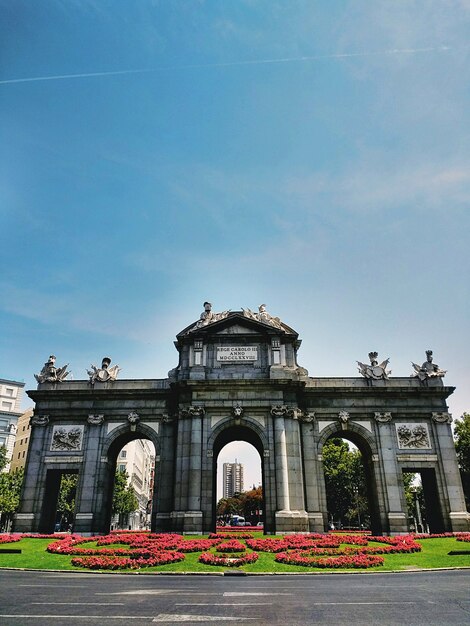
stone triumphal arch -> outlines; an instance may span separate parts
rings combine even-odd
[[[428,492],[433,494],[432,531],[467,531],[469,525],[453,442],[446,399],[455,388],[443,385],[444,371],[434,364],[429,350],[424,365],[414,365],[413,376],[390,378],[386,361],[379,363],[376,352],[369,353],[370,364],[358,363],[360,376],[349,378],[313,378],[296,362],[300,343],[298,333],[260,306],[258,311],[213,312],[209,302],[200,317],[177,335],[178,364],[165,379],[120,380],[118,368],[108,358],[88,372],[89,380],[67,381],[66,368],[56,368],[53,356],[37,376],[38,388],[28,393],[35,403],[22,503],[15,521],[15,531],[50,532],[53,528],[57,492],[62,472],[78,474],[74,531],[84,533],[108,533],[109,527],[112,487],[117,455],[123,445],[135,438],[150,439],[156,450],[155,481],[151,530],[195,533],[212,531],[215,523],[215,481],[217,456],[224,445],[238,439],[252,444],[260,455],[263,477],[265,530],[272,533],[293,532],[324,532],[328,523],[321,448],[331,436],[343,436],[357,445],[365,460],[373,530],[377,533],[400,533],[408,531],[402,471],[420,472],[426,478]]]

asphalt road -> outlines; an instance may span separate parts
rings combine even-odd
[[[466,625],[470,625],[470,570],[411,572],[392,574],[345,574],[297,576],[192,576],[108,575],[88,573],[27,572],[0,570],[0,625],[5,626],[73,626],[128,624],[219,624],[276,625],[291,626],[313,624],[356,625]]]

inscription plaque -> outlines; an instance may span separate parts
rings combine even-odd
[[[258,346],[217,346],[217,350],[216,357],[217,361],[222,362],[256,361],[258,358]]]

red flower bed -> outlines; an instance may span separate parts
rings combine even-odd
[[[209,533],[209,539],[253,539],[253,534],[251,533],[239,532],[241,533],[233,533],[229,532],[225,533],[221,532],[222,533],[217,532],[217,533]]]
[[[0,544],[10,543],[20,541],[23,537],[20,535],[7,534],[3,534],[1,535],[0,536]]]
[[[229,553],[234,552],[242,552],[246,550],[246,546],[239,541],[234,539],[219,544],[216,548],[217,552]]]
[[[194,540],[184,540],[179,543],[177,549],[178,551],[187,553],[188,552],[195,552],[199,551],[208,550],[213,547],[219,544],[222,541],[219,539],[198,539]]]
[[[256,552],[247,553],[242,556],[220,556],[207,552],[205,552],[199,556],[199,562],[208,565],[232,567],[236,567],[255,562],[259,557]]]
[[[142,567],[150,567],[184,560],[185,555],[179,552],[164,551],[153,554],[147,558],[143,558],[101,557],[77,557],[72,559],[72,565],[83,567],[90,569],[108,569],[112,570],[121,569],[138,569]]]
[[[259,552],[263,552],[274,553],[283,551],[288,549],[288,544],[285,540],[281,539],[246,539],[246,545],[250,548]]]
[[[307,567],[326,568],[368,568],[383,565],[384,561],[383,557],[366,555],[344,556],[346,555],[325,558],[313,557],[302,552],[293,551],[291,552],[284,552],[280,553],[275,556],[275,561],[290,565],[298,565]]]
[[[470,533],[463,533],[458,536],[457,537],[457,541],[466,542],[470,542]]]

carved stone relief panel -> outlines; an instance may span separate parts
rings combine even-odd
[[[396,429],[398,444],[399,449],[430,449],[432,448],[427,424],[413,423],[396,423]]]
[[[78,451],[82,449],[83,432],[84,428],[83,426],[69,425],[57,425],[53,427],[51,446],[51,451]]]

